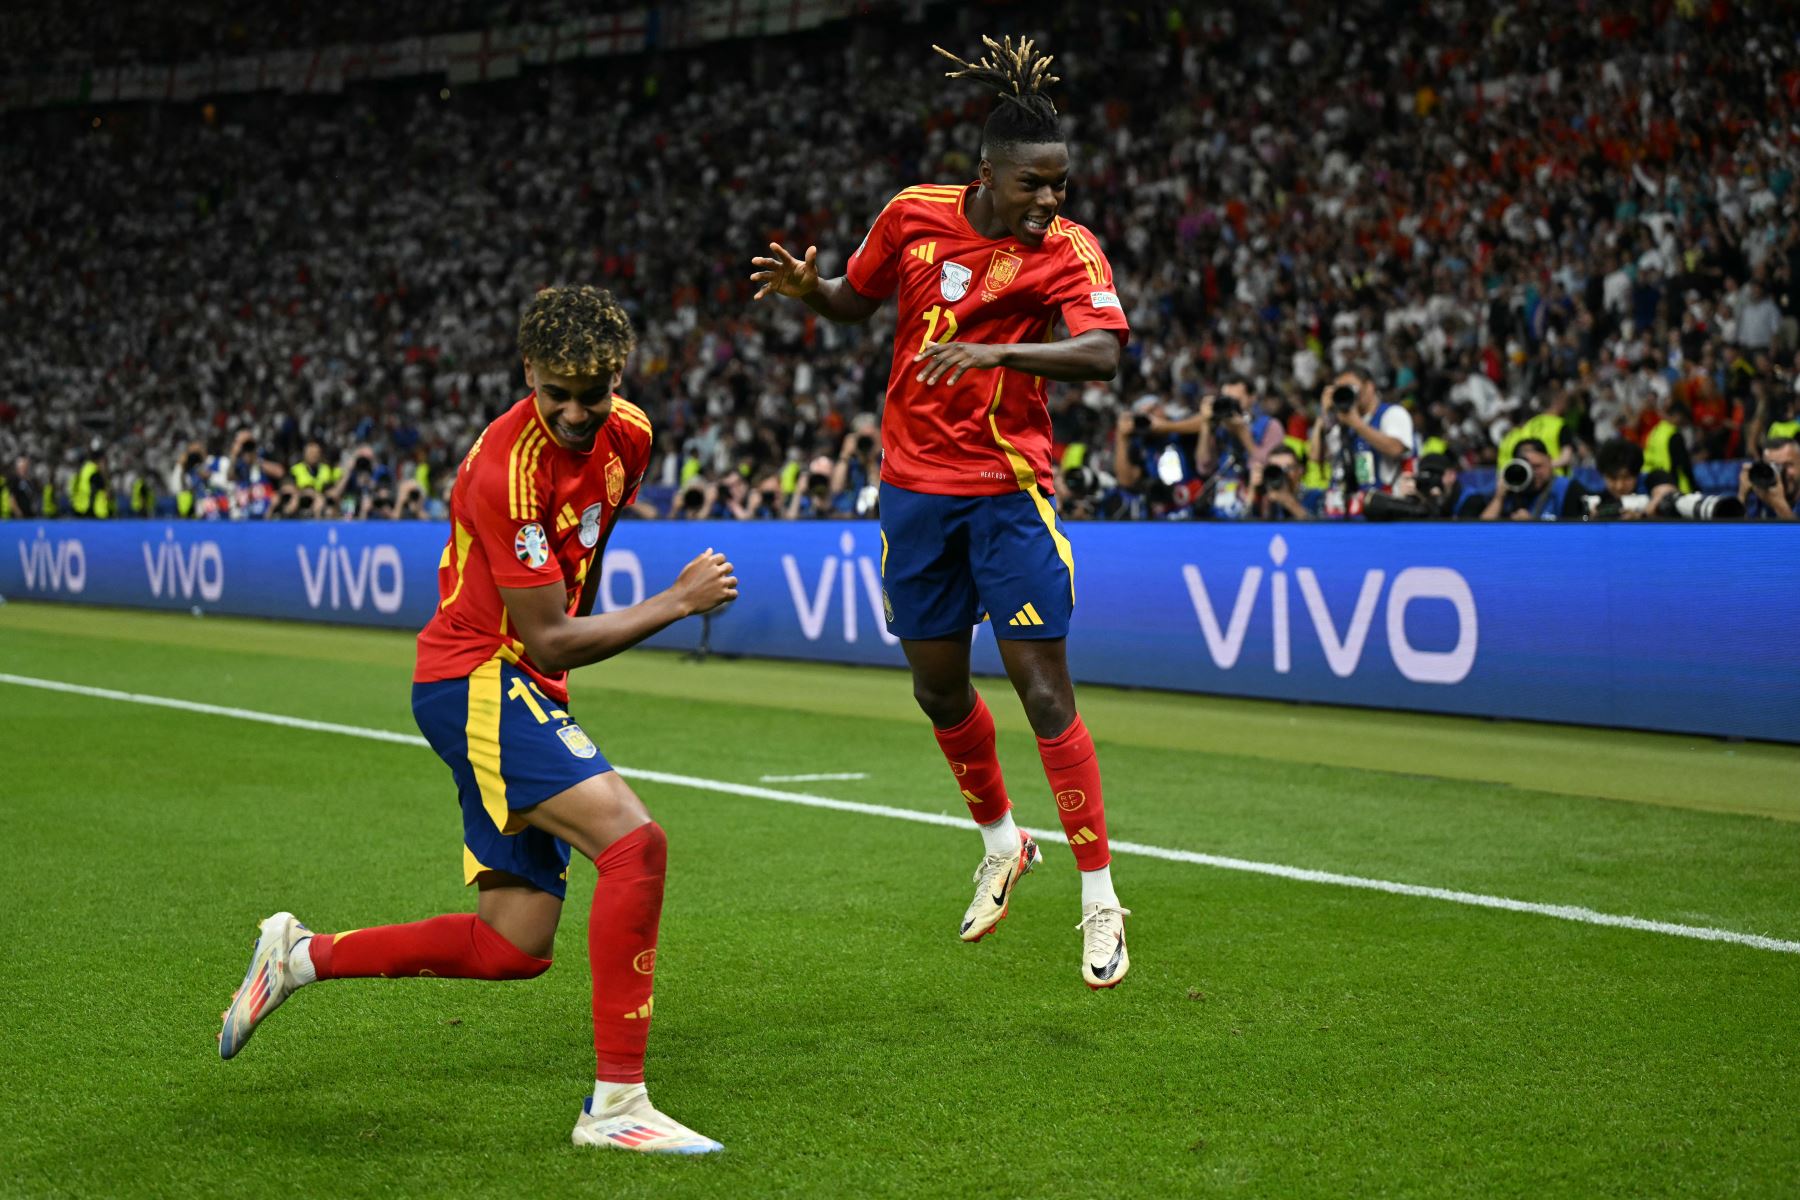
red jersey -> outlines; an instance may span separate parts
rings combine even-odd
[[[883,420],[882,480],[912,491],[948,495],[991,495],[1053,484],[1050,460],[1052,438],[1045,379],[1007,368],[967,371],[955,385],[918,383],[913,355],[934,342],[1021,343],[1050,341],[1059,316],[1072,337],[1097,328],[1114,330],[1123,342],[1130,333],[1107,260],[1086,228],[1058,217],[1037,247],[1007,236],[986,239],[971,226],[964,212],[974,185],[922,185],[903,190],[886,205],[846,268],[849,285],[867,298],[884,299],[898,291],[898,324]]]
[[[498,589],[562,584],[573,614],[589,572],[598,569],[597,548],[623,508],[633,503],[650,460],[652,426],[642,410],[615,395],[610,416],[597,432],[592,450],[583,453],[558,445],[529,395],[489,425],[467,452],[451,494],[451,535],[439,563],[439,608],[418,638],[414,682],[463,678],[497,654],[525,669],[557,701],[567,703],[566,672],[548,673],[532,663],[522,642],[512,635]]]

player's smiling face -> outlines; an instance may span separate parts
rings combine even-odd
[[[1011,236],[1032,245],[1041,244],[1065,198],[1070,162],[1067,147],[1061,143],[1040,143],[1006,148],[996,160],[984,159],[981,166],[982,181],[992,195],[995,213]]]
[[[526,383],[535,390],[534,400],[540,415],[558,442],[569,449],[590,450],[597,433],[611,415],[613,394],[622,379],[618,372],[606,377],[587,375],[559,375],[525,360]]]

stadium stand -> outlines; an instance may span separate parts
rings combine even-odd
[[[905,183],[970,179],[983,105],[943,85],[929,43],[995,26],[1035,33],[1058,52],[1061,98],[1076,163],[1068,210],[1095,230],[1113,262],[1135,333],[1120,380],[1053,394],[1065,503],[1075,516],[1232,516],[1216,485],[1250,465],[1172,437],[1178,472],[1118,486],[1132,413],[1179,421],[1229,377],[1249,380],[1261,412],[1303,446],[1335,372],[1359,365],[1412,414],[1419,441],[1483,487],[1504,448],[1548,414],[1577,474],[1609,438],[1685,446],[1696,488],[1736,491],[1739,462],[1792,416],[1800,363],[1800,198],[1795,189],[1800,9],[1681,4],[1584,7],[1432,1],[1412,6],[996,5],[973,15],[933,3],[799,34],[776,55],[729,43],[536,68],[500,82],[450,87],[439,77],[354,85],[333,96],[221,95],[186,103],[80,104],[0,114],[0,223],[13,233],[0,244],[0,450],[13,510],[70,512],[99,483],[117,514],[433,516],[473,433],[524,390],[512,349],[515,316],[535,287],[565,279],[604,283],[628,302],[642,339],[625,387],[660,431],[648,510],[743,516],[857,512],[857,488],[794,505],[820,456],[830,470],[881,402],[892,316],[849,330],[817,324],[798,305],[750,305],[747,258],[769,240],[819,245],[824,268],[838,269],[886,198]],[[158,59],[542,19],[606,5],[398,4],[375,30],[360,6],[131,5],[103,37],[87,4],[28,4],[6,16],[13,71],[29,58]],[[310,440],[323,449],[319,502],[300,506],[292,493]]]

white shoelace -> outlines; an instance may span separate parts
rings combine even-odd
[[[1018,861],[1018,854],[985,856],[973,876],[973,881],[979,885],[990,888],[993,881],[1010,866]]]
[[[1086,932],[1085,944],[1089,953],[1110,955],[1112,939],[1120,935],[1123,916],[1129,916],[1131,910],[1121,907],[1098,905],[1085,914],[1075,928]],[[1111,921],[1102,921],[1102,917],[1112,917]]]

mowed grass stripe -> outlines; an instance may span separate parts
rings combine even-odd
[[[1115,852],[1306,882],[1332,885],[1684,938],[1735,944],[1779,953],[1800,954],[1800,942],[1731,930],[1606,913],[1579,906],[1551,904],[1319,870],[1116,840],[1110,844]],[[119,701],[410,746],[427,746],[423,737],[391,731],[12,674],[0,672],[0,683],[102,699]],[[617,766],[620,775],[648,782],[803,806],[953,828],[969,828],[969,819],[951,815],[827,797],[663,771]],[[1046,831],[1036,834],[1041,840],[1067,844],[1062,832]]]

